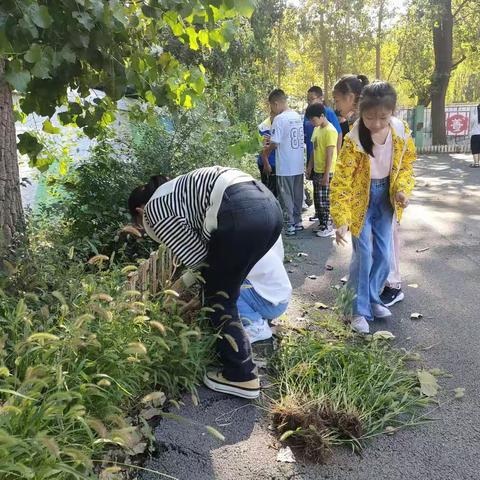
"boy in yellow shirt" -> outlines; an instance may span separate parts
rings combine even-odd
[[[314,147],[314,152],[307,165],[307,178],[313,180],[315,215],[319,220],[319,227],[314,230],[318,237],[329,237],[335,234],[332,220],[330,216],[330,183],[334,174],[337,157],[337,149],[338,133],[334,126],[327,120],[324,105],[316,103],[309,106],[305,112],[305,116],[315,127],[311,140]]]

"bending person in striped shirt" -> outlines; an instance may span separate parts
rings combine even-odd
[[[136,188],[129,197],[129,209],[135,221],[142,224],[150,238],[167,246],[183,265],[192,269],[199,269],[203,277],[205,306],[211,307],[210,320],[221,335],[217,347],[223,367],[220,372],[208,371],[203,379],[210,389],[246,398],[255,398],[259,396],[260,387],[250,343],[239,318],[237,306],[241,286],[251,269],[270,249],[280,236],[283,220],[280,205],[269,190],[250,176],[236,169],[216,166],[198,169],[169,181],[163,176],[152,177],[149,183]],[[191,286],[195,277],[190,269],[181,278],[186,287]]]

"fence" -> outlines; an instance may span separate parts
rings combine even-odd
[[[465,153],[470,152],[470,132],[478,120],[477,104],[452,104],[445,107],[445,121],[447,132],[447,145],[437,146],[432,146],[432,129],[431,108],[424,108],[423,112],[414,108],[400,108],[396,114],[408,123],[414,133],[418,151],[422,153]],[[420,118],[416,117],[420,114]]]
[[[128,287],[132,290],[137,290],[141,292],[148,292],[153,295],[162,290],[169,287],[172,279],[179,265],[175,260],[172,254],[165,247],[161,247],[158,251],[151,253],[150,257],[139,266],[138,269],[128,274]]]

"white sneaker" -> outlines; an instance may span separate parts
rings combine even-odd
[[[367,321],[364,316],[360,316],[358,315],[353,317],[351,324],[351,328],[358,333],[368,334],[369,332],[369,325]]]
[[[319,237],[326,238],[335,235],[335,231],[333,227],[330,225],[326,227],[320,227],[316,232],[316,236]]]
[[[261,341],[266,340],[272,337],[272,331],[266,320],[261,321],[263,322],[255,322],[244,327],[244,328],[252,344]]]
[[[295,231],[303,231],[304,229],[304,227],[302,223],[301,222],[294,225]]]
[[[382,305],[378,304],[372,304],[372,308],[373,314],[375,318],[386,318],[392,316],[392,314],[390,310],[386,307]]]
[[[285,231],[285,235],[290,236],[296,235],[297,231],[294,225],[289,225]]]

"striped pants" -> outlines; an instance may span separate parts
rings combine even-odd
[[[333,177],[332,173],[329,175],[330,181],[328,185],[326,186],[321,185],[323,173],[313,173],[312,179],[313,183],[313,192],[315,211],[316,216],[319,220],[319,225],[322,227],[326,227],[333,223],[330,215],[330,183]]]

